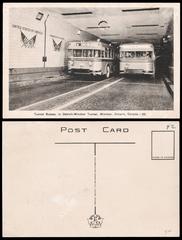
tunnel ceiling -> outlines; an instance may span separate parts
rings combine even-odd
[[[173,9],[169,8],[105,8],[57,8],[52,10],[62,15],[64,19],[81,30],[86,31],[102,39],[110,41],[114,43],[127,42],[151,42],[155,44],[159,43],[160,39],[165,35],[172,18],[173,14]]]

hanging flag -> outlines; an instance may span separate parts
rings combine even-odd
[[[31,48],[33,48],[35,44],[36,40],[36,36],[38,35],[35,35],[30,39],[27,38],[25,34],[21,31],[21,40],[23,43],[22,47]]]
[[[62,40],[57,44],[53,38],[52,41],[53,39],[53,43],[54,51],[60,51],[62,42]]]

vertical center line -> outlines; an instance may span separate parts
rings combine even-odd
[[[96,156],[96,143],[94,143],[94,156]]]
[[[96,214],[96,143],[94,143],[94,214]]]

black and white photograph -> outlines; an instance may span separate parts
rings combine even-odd
[[[3,116],[9,118],[16,117],[47,118],[51,117],[72,118],[161,118],[170,118],[179,117],[180,81],[180,3],[21,3],[6,3],[3,7],[3,52],[3,65],[4,69],[3,80]]]

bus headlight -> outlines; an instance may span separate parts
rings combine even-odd
[[[89,66],[92,66],[92,62],[90,60],[89,62]]]
[[[101,62],[94,62],[93,65],[93,70],[96,71],[100,71],[102,68]]]
[[[74,65],[74,61],[71,60],[68,62],[69,66],[73,66]]]

